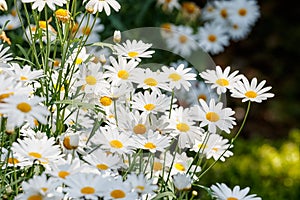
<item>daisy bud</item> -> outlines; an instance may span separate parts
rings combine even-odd
[[[68,150],[72,150],[77,148],[79,144],[79,135],[77,134],[67,134],[69,135],[65,135],[65,137],[63,139],[63,146]]]
[[[114,33],[113,40],[116,44],[117,43],[121,42],[121,32],[116,30]]]
[[[0,0],[0,10],[3,11],[7,11],[8,9],[7,4],[5,0]]]
[[[100,63],[104,65],[106,63],[106,59],[104,54],[101,54],[100,57]]]
[[[192,194],[193,196],[197,196],[198,194],[198,192],[194,190],[193,189]]]
[[[86,10],[89,14],[93,14],[94,12],[94,8],[92,7],[87,7]]]
[[[189,175],[183,174],[177,173],[179,174],[174,175],[173,177],[173,181],[174,185],[177,190],[190,190],[191,188],[192,179],[191,178]]]
[[[70,19],[70,12],[68,10],[64,9],[59,9],[55,11],[55,17],[60,21],[64,23],[67,23]]]

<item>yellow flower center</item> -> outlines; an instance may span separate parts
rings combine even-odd
[[[91,28],[87,26],[85,27],[83,27],[82,30],[82,34],[87,35],[89,35],[91,32]]]
[[[44,192],[47,192],[48,188],[43,187],[40,189]]]
[[[142,124],[138,124],[133,128],[133,132],[136,134],[144,134],[146,131],[146,126]]]
[[[134,51],[130,51],[132,52],[128,52],[128,56],[132,58],[133,58],[139,55],[139,53]]]
[[[168,78],[174,80],[172,81],[176,81],[181,80],[181,76],[179,74],[175,73],[171,73],[168,77]]]
[[[153,104],[147,104],[143,107],[148,111],[150,111],[154,109],[155,107],[155,105]]]
[[[229,85],[229,81],[227,79],[221,78],[217,80],[216,83],[221,86],[228,86]]]
[[[63,140],[63,144],[66,149],[71,150],[78,148],[76,147],[78,146],[75,146],[71,145],[71,140],[70,136],[65,136]]]
[[[5,93],[0,95],[0,102],[1,102],[6,98],[7,98],[15,93],[11,92],[9,93]]]
[[[144,144],[144,147],[148,149],[155,149],[156,147],[156,145],[150,142],[146,142],[148,143]]]
[[[111,147],[119,149],[123,147],[122,141],[121,143],[119,140],[114,140],[110,141],[110,143]]]
[[[152,78],[148,78],[144,80],[144,83],[147,85],[151,86],[155,86],[159,83],[154,79]]]
[[[240,16],[246,16],[247,14],[247,10],[245,8],[241,8],[241,10],[240,8],[238,12]]]
[[[46,29],[47,25],[46,26],[47,22],[45,21],[39,21],[39,27],[43,29]]]
[[[30,112],[32,108],[31,108],[30,104],[29,104],[25,102],[22,102],[17,105],[17,109],[21,111],[22,112],[26,113]]]
[[[58,174],[59,177],[65,179],[65,177],[69,175],[70,173],[66,171],[60,171]]]
[[[144,191],[145,187],[143,186],[137,186],[136,189],[143,191]]]
[[[20,80],[24,81],[28,80],[28,78],[24,76],[22,76],[21,75]]]
[[[16,17],[17,15],[17,11],[16,10],[12,10],[11,13],[12,16]]]
[[[238,200],[238,198],[233,197],[229,197],[225,200]]]
[[[70,19],[70,14],[68,10],[64,9],[57,9],[59,10],[55,11],[55,15],[57,19],[65,23]]]
[[[200,149],[204,149],[208,147],[207,145],[201,143],[199,144],[198,145],[199,150]]]
[[[257,93],[253,91],[247,91],[245,94],[246,97],[251,98],[256,98],[257,97]]]
[[[181,171],[185,171],[185,166],[183,164],[179,163],[175,163],[174,166],[177,170]]]
[[[161,28],[166,29],[164,31],[168,32],[172,32],[171,28],[171,24],[169,23],[165,23],[161,25]]]
[[[77,65],[82,64],[83,60],[84,59],[78,58],[76,58],[75,64]]]
[[[42,158],[42,155],[36,152],[29,152],[28,155],[35,158]]]
[[[27,200],[43,200],[43,197],[40,195],[32,195],[28,197]]]
[[[15,158],[8,158],[7,162],[10,164],[15,164],[19,163],[19,160]]]
[[[181,43],[183,44],[187,42],[188,38],[186,36],[182,35],[179,37],[180,44]]]
[[[109,167],[105,164],[98,164],[96,165],[98,169],[103,170],[107,170]]]
[[[12,24],[8,24],[7,27],[8,30],[10,30],[14,29],[14,26]]]
[[[117,190],[113,190],[110,194],[112,198],[113,197],[115,199],[117,199],[126,197],[126,193],[124,191],[116,189]]]
[[[159,162],[154,162],[153,165],[153,170],[156,171],[161,171],[163,168],[163,164]]]
[[[226,9],[222,9],[220,10],[220,14],[223,18],[227,18],[228,14]]]
[[[216,151],[216,152],[220,149],[215,147],[211,149],[215,151]]]
[[[208,36],[208,40],[211,42],[216,42],[217,38],[215,35],[211,34]]]
[[[183,2],[182,5],[183,9],[190,14],[193,14],[197,9],[197,7],[195,3],[191,2]]]
[[[218,114],[214,112],[208,112],[206,115],[206,119],[212,122],[217,122],[220,118]]]
[[[236,24],[234,24],[233,27],[233,29],[237,30],[238,28],[239,30],[239,26]]]
[[[188,124],[184,123],[180,123],[176,125],[177,130],[181,131],[182,132],[186,132],[190,130],[190,126]]]
[[[110,106],[112,103],[112,99],[109,97],[105,96],[100,98],[100,103],[104,106]]]
[[[87,84],[90,85],[94,85],[98,82],[97,81],[95,77],[91,75],[88,76],[87,75],[85,79]]]
[[[118,76],[120,79],[127,80],[129,76],[129,73],[125,70],[121,70],[118,72]]]
[[[95,189],[92,187],[86,186],[88,187],[84,187],[81,189],[81,193],[84,194],[94,194],[95,193]]]

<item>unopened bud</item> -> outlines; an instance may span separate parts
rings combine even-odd
[[[7,4],[5,0],[0,0],[0,10],[3,11],[7,11],[8,9]]]
[[[194,190],[193,189],[192,194],[193,196],[197,196],[198,194],[198,192]]]
[[[60,21],[64,23],[67,23],[70,19],[70,12],[68,10],[64,9],[59,9],[55,11],[55,17]]]
[[[121,41],[121,32],[116,30],[114,33],[113,40],[115,43],[120,43]]]
[[[106,63],[106,59],[104,54],[101,54],[100,57],[100,63],[104,65]]]
[[[77,134],[69,134],[71,135],[66,135],[63,139],[63,144],[65,148],[69,150],[73,150],[77,148],[79,144],[79,135]]]
[[[92,7],[87,7],[86,10],[89,14],[93,14],[94,12],[94,8]]]

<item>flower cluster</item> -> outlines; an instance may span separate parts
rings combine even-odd
[[[5,191],[5,195],[9,195],[7,180],[13,180],[12,185],[16,199],[160,199],[167,197],[177,199],[187,199],[188,195],[196,196],[195,192],[190,191],[200,187],[199,180],[214,164],[208,165],[210,158],[213,162],[224,161],[233,154],[230,150],[243,125],[235,136],[231,133],[236,123],[233,110],[225,105],[218,97],[228,92],[235,98],[241,98],[243,102],[261,102],[275,95],[268,92],[272,87],[264,87],[265,81],[258,83],[254,77],[249,84],[248,79],[237,71],[231,72],[230,66],[223,69],[219,67],[199,73],[183,64],[165,65],[155,70],[142,64],[143,61],[152,57],[156,51],[151,49],[152,44],[130,39],[120,44],[121,36],[117,31],[113,43],[94,43],[98,39],[91,34],[91,30],[101,31],[103,27],[99,25],[99,19],[90,14],[100,12],[104,9],[108,16],[110,12],[110,5],[116,12],[121,8],[116,0],[83,1],[86,9],[78,24],[70,15],[76,11],[59,8],[55,11],[56,7],[75,7],[76,2],[56,1],[22,0],[23,3],[32,3],[32,13],[45,11],[45,15],[49,14],[46,8],[50,8],[56,23],[52,26],[50,20],[43,21],[38,14],[34,16],[33,22],[28,21],[29,28],[26,37],[30,44],[29,53],[19,46],[25,58],[17,57],[10,52],[10,48],[0,44],[0,93],[1,155],[0,166],[6,172],[1,179],[1,191]],[[253,195],[246,196],[250,188],[242,190],[237,186],[232,191],[223,184],[206,188],[218,199],[235,199],[244,198],[256,200],[261,199]],[[202,88],[208,85],[206,92],[199,94],[184,106],[177,97],[183,91],[187,93],[195,89],[198,75],[203,79]],[[224,132],[232,137],[231,141],[222,136]],[[25,8],[26,17],[30,16]]]

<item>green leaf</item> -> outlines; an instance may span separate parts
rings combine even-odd
[[[157,195],[157,196],[152,199],[153,200],[160,200],[164,197],[171,197],[176,199],[176,196],[171,192],[164,192]]]

